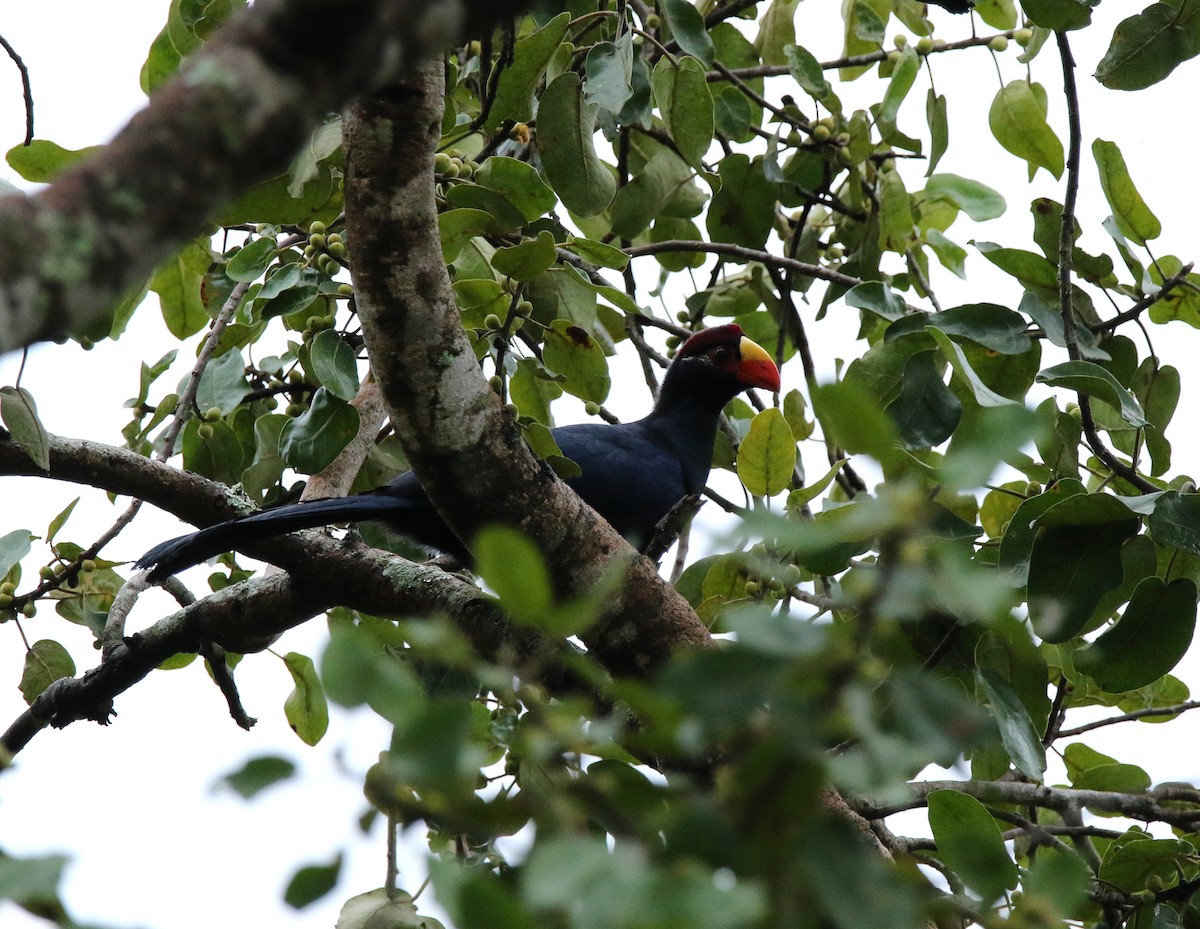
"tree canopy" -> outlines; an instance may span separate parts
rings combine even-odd
[[[380,852],[379,889],[346,900],[338,927],[438,925],[431,908],[461,927],[660,927],[1185,926],[1200,924],[1200,788],[1153,781],[1138,758],[1110,756],[1087,743],[1101,727],[1154,725],[1165,748],[1176,718],[1200,705],[1175,671],[1193,641],[1200,579],[1200,496],[1169,435],[1184,385],[1154,349],[1169,321],[1200,328],[1200,281],[1187,257],[1156,253],[1163,227],[1121,154],[1138,130],[1082,108],[1084,82],[1131,94],[1161,83],[1200,51],[1200,3],[1156,2],[1110,28],[1101,58],[1077,61],[1072,44],[1100,29],[1088,0],[844,1],[835,58],[809,40],[838,15],[830,3],[752,0],[540,4],[397,0],[175,1],[141,71],[148,104],[110,144],[79,152],[33,136],[7,153],[9,167],[41,189],[0,198],[0,349],[66,339],[98,350],[165,325],[174,344],[142,363],[121,435],[55,436],[20,382],[0,387],[0,473],[81,484],[80,494],[130,499],[103,533],[51,511],[40,526],[0,525],[0,623],[26,657],[18,687],[27,705],[0,738],[6,763],[57,727],[108,721],[144,680],[202,659],[238,726],[254,725],[234,680],[239,657],[324,614],[329,642],[318,654],[280,654],[295,685],[282,710],[303,745],[323,742],[331,703],[378,715],[393,732],[375,764],[358,772],[372,818],[428,835],[429,897]],[[724,412],[705,501],[684,501],[645,553],[633,549],[557,479],[576,468],[549,431],[563,418],[615,420],[625,397],[648,409],[673,352],[692,332],[734,321],[783,369],[783,391],[732,400]],[[147,584],[119,537],[145,502],[201,527],[274,503],[367,490],[410,468],[475,559],[473,575],[433,561],[370,523],[344,539],[310,531],[253,544],[246,553],[285,569],[266,573],[236,552],[164,585],[179,609],[131,635],[125,621]],[[76,925],[58,895],[63,858],[0,855],[0,897],[62,926]],[[1054,183],[1051,197],[957,171],[984,149]],[[250,798],[297,773],[286,760],[262,756],[227,779]],[[334,891],[340,861],[298,871],[284,898],[299,909]],[[967,239],[1030,199],[1026,233]],[[990,138],[956,132],[964,109],[986,112]],[[182,356],[189,371],[177,384],[164,376]]]

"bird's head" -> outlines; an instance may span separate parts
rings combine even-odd
[[[780,389],[780,373],[772,358],[762,347],[746,336],[738,324],[729,324],[703,330],[693,335],[679,348],[674,364],[698,370],[704,365],[715,373],[725,374],[739,385],[736,392],[753,386],[776,392]]]

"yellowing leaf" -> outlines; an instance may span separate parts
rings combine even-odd
[[[771,496],[785,489],[792,476],[796,461],[796,446],[791,429],[782,411],[776,408],[768,408],[757,415],[752,422],[748,433],[738,449],[737,469],[739,477],[749,492],[757,496]]]

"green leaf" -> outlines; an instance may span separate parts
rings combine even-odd
[[[516,41],[511,64],[500,74],[495,99],[487,120],[486,128],[493,131],[503,120],[527,121],[533,116],[533,95],[549,64],[565,36],[571,17],[569,13],[563,12],[554,17],[540,29]]]
[[[880,249],[903,254],[910,248],[914,240],[914,220],[911,208],[911,200],[898,171],[886,171],[879,174],[879,235],[878,242]]]
[[[1012,248],[1004,248],[989,242],[975,241],[973,244],[984,257],[998,268],[1014,277],[1026,287],[1047,290],[1057,290],[1057,268],[1042,256],[1030,251]]]
[[[948,335],[933,325],[928,325],[925,330],[931,335],[957,375],[971,391],[976,402],[983,407],[997,407],[1011,405],[1017,402],[1001,395],[987,387],[972,368],[961,347],[955,344]]]
[[[1031,619],[1035,632],[1049,643],[1065,643],[1084,628],[1104,594],[1121,583],[1122,575],[1121,549],[1124,542],[1138,532],[1139,519],[1123,517],[1114,499],[1093,494],[1069,500],[1050,510],[1039,521],[1039,530],[1031,550],[1028,577],[1028,600]],[[1042,525],[1059,508],[1072,518],[1073,524]],[[1080,506],[1096,509],[1098,500],[1105,502],[1098,513],[1073,515]]]
[[[758,413],[752,421],[748,432],[738,448],[737,465],[738,476],[751,494],[757,496],[772,496],[783,491],[792,478],[797,456],[796,442],[782,411],[777,408],[768,408]]]
[[[1046,769],[1045,751],[1027,710],[1007,680],[992,668],[982,668],[975,671],[976,681],[982,688],[993,711],[1004,747],[1014,765],[1023,773],[1035,781],[1040,781]]]
[[[68,167],[101,150],[104,146],[94,146],[79,150],[68,150],[48,140],[35,140],[28,145],[16,145],[7,152],[6,159],[10,167],[25,180],[36,183],[48,183],[60,172]]]
[[[261,756],[250,760],[241,768],[222,777],[213,785],[213,789],[228,788],[232,790],[244,799],[250,799],[264,790],[293,776],[296,771],[296,765],[288,759],[277,756]]]
[[[230,350],[210,361],[202,373],[196,392],[196,404],[203,412],[217,406],[225,416],[234,411],[251,389],[246,379],[244,361],[239,351]],[[182,394],[187,382],[186,376],[181,382],[178,392]]]
[[[285,425],[291,421],[291,417],[281,414],[263,414],[254,421],[254,441],[255,451],[253,461],[246,467],[241,476],[241,481],[246,492],[261,501],[263,494],[279,480],[286,468],[286,464],[280,456],[279,451],[280,435]]]
[[[686,56],[675,62],[668,56],[663,56],[656,62],[651,82],[654,99],[667,130],[684,160],[693,165],[698,165],[710,146],[714,131],[714,105],[704,69],[694,57]]]
[[[32,912],[53,914],[62,910],[57,889],[68,860],[65,856],[57,855],[23,858],[0,855],[0,900],[7,900]],[[64,913],[63,919],[57,921],[59,925],[71,925]]]
[[[787,54],[790,49],[795,47],[795,12],[800,0],[772,0],[766,11],[761,17],[759,31],[754,44],[764,65],[778,65],[787,63]]]
[[[0,537],[0,578],[6,577],[15,565],[31,551],[31,542],[34,537],[28,530],[18,529],[11,531]]]
[[[757,249],[764,246],[773,227],[775,206],[777,195],[776,185],[767,179],[760,163],[752,163],[746,154],[734,153],[722,159],[719,170],[721,181],[721,188],[712,199],[706,219],[706,226],[713,241],[738,244]]]
[[[284,426],[280,439],[280,454],[289,466],[303,473],[312,474],[318,473],[334,461],[347,444],[357,435],[360,421],[358,411],[322,386],[314,395],[311,406],[307,411]]]
[[[687,0],[664,0],[658,6],[664,14],[673,36],[683,51],[697,59],[706,68],[710,68],[713,63],[715,52],[712,39],[698,10]]]
[[[940,859],[981,897],[986,906],[1006,891],[1016,888],[1018,876],[1016,865],[1006,849],[999,826],[979,801],[964,793],[954,790],[937,790],[927,796],[929,821]]]
[[[1139,584],[1119,621],[1090,645],[1076,652],[1074,658],[1076,668],[1090,676],[1107,692],[1119,693],[1144,687],[1171,671],[1186,652],[1194,633],[1197,611],[1197,586],[1191,579],[1181,578],[1166,584],[1160,577],[1147,577]]]
[[[926,176],[932,176],[938,164],[948,148],[949,138],[947,103],[945,96],[936,94],[932,87],[927,91],[926,102],[926,116],[931,138],[929,160]]]
[[[791,492],[788,497],[787,508],[789,512],[799,511],[804,505],[819,496],[833,481],[838,473],[848,460],[843,458],[836,461],[830,469],[818,480]]]
[[[1102,188],[1118,227],[1124,236],[1140,245],[1158,237],[1161,232],[1161,224],[1139,194],[1130,176],[1121,152],[1115,143],[1097,139],[1092,143],[1092,151],[1099,171]]]
[[[1072,743],[1062,752],[1071,786],[1081,789],[1138,793],[1151,788],[1151,779],[1145,770],[1135,765],[1122,764],[1082,743]]]
[[[43,639],[33,644],[26,652],[22,676],[19,684],[19,688],[27,704],[31,704],[52,683],[60,678],[71,677],[75,674],[76,668],[71,656],[61,644],[53,640]]]
[[[838,446],[853,454],[864,453],[883,461],[891,460],[896,452],[897,434],[893,422],[879,407],[878,400],[856,385],[845,382],[818,387],[811,397],[814,411],[827,433]]]
[[[995,138],[1005,149],[1029,163],[1031,172],[1043,166],[1058,180],[1064,171],[1064,154],[1062,144],[1046,121],[1045,93],[1040,86],[1024,80],[1018,80],[1005,85],[994,98],[989,113],[989,124]]]
[[[620,113],[634,92],[631,82],[633,58],[632,53],[632,32],[626,31],[614,42],[604,41],[593,44],[585,57],[584,70],[586,77],[583,87],[585,101],[590,105],[595,105],[614,114]]]
[[[321,684],[311,659],[304,655],[290,651],[283,659],[294,682],[294,688],[285,700],[284,711],[289,724],[303,742],[311,746],[317,744],[327,731],[329,722],[328,704]]]
[[[535,168],[525,162],[510,157],[491,155],[473,177],[476,184],[502,195],[520,211],[527,222],[531,222],[554,208],[557,202],[554,192],[542,179]]]
[[[58,513],[50,523],[45,538],[46,544],[52,543],[57,534],[65,524],[81,498],[77,497]],[[7,572],[0,572],[1,576]]]
[[[341,211],[343,203],[340,175],[336,177],[330,164],[323,162],[317,165],[316,174],[303,185],[298,196],[294,194],[293,177],[288,173],[280,174],[257,184],[232,203],[222,208],[216,218],[217,225],[233,225],[264,222],[275,225],[293,224],[307,227],[314,220],[332,222]]]
[[[479,575],[496,593],[505,607],[515,618],[531,623],[536,623],[547,615],[553,603],[552,584],[541,552],[531,540],[518,530],[505,526],[488,526],[479,532],[472,547]]]
[[[39,469],[48,472],[50,468],[49,436],[40,420],[32,394],[23,388],[5,386],[0,389],[0,418],[16,443]]]
[[[1200,494],[1181,494],[1175,491],[1167,491],[1159,496],[1154,504],[1154,509],[1147,522],[1148,529],[1158,544],[1200,555]]]
[[[1000,193],[978,181],[947,173],[929,175],[924,195],[931,200],[943,200],[952,204],[965,212],[973,220],[980,222],[999,217],[1005,212],[1006,202]]]
[[[947,335],[968,339],[993,352],[1008,355],[1018,355],[1029,351],[1032,341],[1028,333],[1028,321],[1020,314],[1005,307],[988,303],[965,305],[929,315],[915,314],[904,317],[889,327],[885,334],[887,340],[903,337],[931,327]]]
[[[226,275],[233,281],[252,281],[261,276],[275,258],[279,250],[274,238],[265,234],[263,238],[257,239],[239,250],[226,266]]]
[[[1188,0],[1166,0],[1150,4],[1141,12],[1124,20],[1116,27],[1108,50],[1097,66],[1095,77],[1107,88],[1120,90],[1138,90],[1163,80],[1181,63],[1200,54],[1200,8]]]
[[[454,262],[464,247],[472,238],[489,234],[498,235],[504,232],[502,225],[491,213],[478,209],[464,209],[449,210],[438,215],[439,231],[442,244],[443,260],[448,264]]]
[[[1027,920],[1036,921],[1044,920],[1049,912],[1051,919],[1064,921],[1075,916],[1087,899],[1094,876],[1080,855],[1050,847],[1040,849],[1022,879],[1023,898],[1014,906],[1014,917],[1022,923]]]
[[[912,355],[905,365],[901,392],[886,410],[895,422],[904,446],[910,449],[925,449],[939,445],[952,435],[962,416],[962,404],[943,382],[943,367],[936,363],[934,351],[926,351]]]
[[[849,57],[881,51],[892,6],[890,0],[845,0],[841,7],[844,24],[844,34],[843,57]],[[839,73],[842,81],[850,81],[868,69],[870,65],[841,68]]]
[[[649,224],[663,213],[684,189],[692,183],[692,171],[684,161],[671,150],[664,148],[657,152],[631,180],[618,191],[611,208],[612,231],[621,237],[632,238],[642,233]]]
[[[148,95],[176,73],[183,58],[171,41],[168,29],[165,25],[152,42],[147,58],[140,71],[139,83],[143,92]]]
[[[819,102],[828,104],[836,100],[832,86],[824,77],[824,72],[819,61],[804,47],[797,45],[789,45],[784,50],[790,75],[802,89]],[[840,112],[840,101],[837,107],[829,105],[829,109],[835,112]]]
[[[1110,884],[1125,892],[1137,892],[1146,888],[1150,877],[1160,878],[1159,886],[1168,889],[1177,885],[1182,877],[1182,865],[1195,859],[1196,849],[1191,841],[1173,838],[1156,839],[1136,829],[1113,841],[1105,851],[1097,876],[1100,881]]]
[[[848,305],[856,308],[869,310],[887,320],[899,320],[907,315],[907,306],[905,300],[885,284],[878,281],[868,281],[856,285],[846,292],[844,299]]]
[[[498,248],[493,256],[492,264],[495,270],[519,281],[531,280],[552,266],[557,261],[557,247],[553,236],[548,230],[541,230],[535,239],[525,240],[516,245]]]
[[[300,868],[290,880],[284,894],[284,902],[295,909],[302,909],[332,892],[338,881],[342,864],[342,855],[338,854],[331,863],[320,865],[311,865]]]
[[[319,332],[312,340],[310,351],[311,370],[318,383],[329,389],[330,393],[343,400],[350,401],[357,395],[359,384],[357,361],[354,351],[344,337],[334,330],[326,329]]]
[[[1097,364],[1085,361],[1069,361],[1045,369],[1037,375],[1036,382],[1066,388],[1100,399],[1118,409],[1123,419],[1135,428],[1149,425],[1144,412],[1134,395],[1122,385],[1111,372]]]
[[[615,270],[623,270],[629,263],[629,256],[619,249],[607,244],[583,238],[572,237],[564,243],[563,247],[577,254],[595,266]]]
[[[900,106],[911,89],[921,68],[921,60],[915,49],[907,45],[902,52],[899,61],[895,63],[892,74],[876,115],[881,134],[886,139],[892,138],[896,130],[896,120]]]
[[[1022,0],[1022,8],[1031,23],[1037,26],[1054,31],[1067,31],[1079,29],[1091,24],[1091,6],[1080,0]]]
[[[538,139],[542,162],[547,178],[566,207],[581,217],[593,216],[605,210],[611,202],[617,190],[616,179],[611,170],[598,158],[593,145],[596,106],[584,104],[580,76],[575,72],[568,70],[555,79],[543,92],[539,106]]]
[[[196,333],[211,320],[202,301],[201,287],[212,261],[211,251],[207,239],[186,245],[178,254],[156,270],[148,287],[158,295],[164,320],[170,333],[178,339],[183,339]]]
[[[244,448],[228,422],[223,420],[211,424],[212,432],[206,437],[201,435],[199,430],[200,420],[194,417],[188,419],[182,434],[182,450],[185,469],[217,481],[233,485],[238,479],[244,466]]]
[[[565,377],[562,387],[568,392],[581,399],[601,403],[607,398],[611,382],[606,358],[600,345],[587,331],[567,320],[555,319],[545,334],[543,359],[548,368]]]

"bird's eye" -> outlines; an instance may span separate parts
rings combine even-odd
[[[716,348],[712,351],[710,356],[716,364],[723,365],[729,362],[732,357],[732,350],[726,346],[721,346]]]

